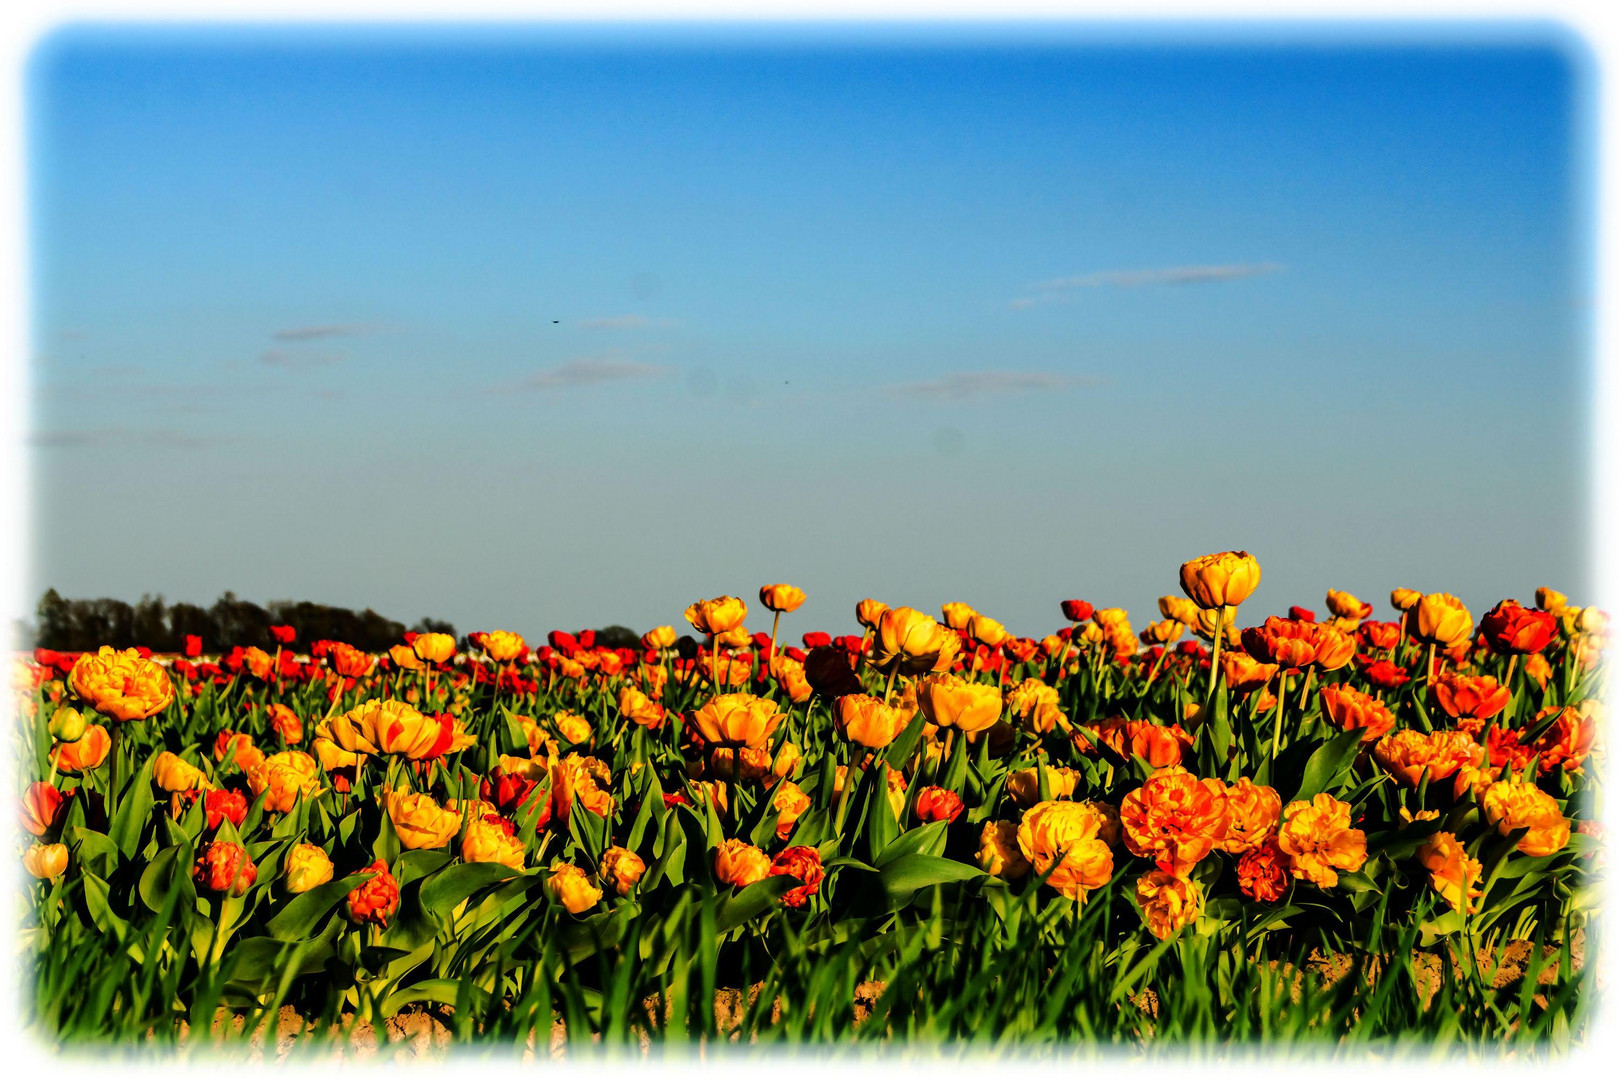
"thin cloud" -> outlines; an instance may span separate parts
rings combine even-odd
[[[608,383],[641,380],[662,377],[669,370],[664,366],[607,358],[587,358],[573,360],[558,366],[534,372],[521,382],[523,389],[544,390],[591,386]]]
[[[884,393],[898,399],[935,403],[947,403],[973,401],[987,397],[1066,389],[1100,383],[1101,379],[1095,376],[1078,376],[1039,372],[983,371],[950,374],[937,379],[886,387]]]
[[[140,445],[184,449],[202,449],[216,445],[223,439],[192,435],[168,429],[137,431],[121,428],[88,429],[31,432],[25,439],[29,445],[43,449],[76,448],[115,445]]]
[[[1074,290],[1100,288],[1134,288],[1218,283],[1278,273],[1286,268],[1283,264],[1272,262],[1202,265],[1190,265],[1151,269],[1102,271],[1083,275],[1058,278],[1036,283],[1031,287],[1035,295],[1017,298],[1008,303],[1011,308],[1024,309],[1064,300]]]
[[[614,316],[593,318],[582,320],[579,325],[588,329],[632,329],[650,327],[670,327],[678,325],[678,320],[670,319],[650,319],[637,313]]]
[[[366,324],[350,323],[324,324],[295,327],[279,330],[272,334],[272,340],[287,342],[298,342],[343,337],[359,336],[372,332],[375,328]]]
[[[346,356],[342,353],[308,353],[278,349],[269,349],[260,355],[259,360],[261,364],[293,370],[299,370],[333,366],[341,362]]]

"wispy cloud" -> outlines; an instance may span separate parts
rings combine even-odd
[[[300,342],[333,338],[358,336],[373,332],[376,328],[368,324],[352,323],[339,323],[302,326],[283,329],[272,334],[273,340],[285,342]]]
[[[1151,269],[1101,271],[1083,275],[1057,278],[1035,283],[1031,288],[1033,295],[1011,300],[1009,306],[1016,309],[1024,309],[1061,301],[1075,290],[1101,288],[1135,288],[1216,283],[1272,274],[1285,270],[1285,265],[1274,262],[1191,265]]]
[[[992,396],[1059,390],[1097,384],[1102,381],[1099,377],[1084,375],[1066,375],[1044,372],[982,371],[950,374],[936,379],[887,387],[883,390],[888,396],[908,400],[937,403],[947,403],[973,401]]]
[[[345,359],[345,353],[310,353],[280,349],[268,349],[258,357],[261,364],[293,370],[300,370],[333,366]]]
[[[547,390],[598,385],[608,383],[658,378],[668,373],[669,369],[663,366],[610,358],[582,358],[569,361],[561,365],[536,371],[521,381],[521,387],[533,390]]]
[[[630,329],[650,327],[670,327],[678,325],[678,319],[650,319],[640,314],[624,314],[622,315],[593,318],[582,320],[579,325],[588,329]]]
[[[219,438],[193,435],[168,429],[138,431],[122,428],[102,428],[98,429],[76,429],[32,432],[25,438],[28,444],[40,449],[77,448],[116,445],[140,445],[184,449],[204,449],[225,441]]]

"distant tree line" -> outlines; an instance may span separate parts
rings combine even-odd
[[[50,588],[37,605],[32,645],[59,651],[90,651],[104,644],[120,648],[144,646],[158,652],[180,652],[188,635],[200,636],[205,652],[220,652],[237,645],[274,649],[271,625],[292,625],[298,633],[294,648],[306,648],[311,642],[323,639],[343,641],[367,651],[380,652],[401,641],[408,627],[368,609],[358,612],[341,607],[304,601],[277,600],[263,607],[227,591],[208,608],[184,602],[167,605],[161,596],[144,595],[135,605],[116,599],[66,599]],[[418,632],[456,633],[451,622],[425,617],[408,629]]]

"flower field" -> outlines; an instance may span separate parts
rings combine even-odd
[[[171,1048],[278,1028],[315,1050],[343,1044],[353,1028],[423,1014],[458,1040],[545,1055],[556,1043],[970,1041],[989,1046],[1215,1046],[1239,1042],[1317,1050],[1558,1054],[1585,1038],[1594,1001],[1595,898],[1600,888],[1606,615],[1543,588],[1530,608],[1506,599],[1478,618],[1453,596],[1394,589],[1387,620],[1355,596],[1330,590],[1325,609],[1257,617],[1245,607],[1261,569],[1246,552],[1191,559],[1151,620],[1067,599],[1052,635],[1028,640],[962,603],[933,614],[865,599],[855,609],[865,634],[834,637],[793,625],[805,594],[786,584],[700,602],[629,649],[601,647],[591,632],[552,632],[539,647],[510,632],[411,635],[380,656],[275,626],[276,650],[191,640],[182,654],[36,652],[14,664],[27,1027],[46,1044]]]

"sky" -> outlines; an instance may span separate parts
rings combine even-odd
[[[1044,26],[731,27],[63,28],[37,47],[28,72],[32,295],[30,588],[75,596],[304,599],[539,635],[552,628],[677,624],[693,599],[735,593],[755,607],[759,585],[786,580],[810,595],[785,631],[851,631],[861,597],[925,609],[963,600],[1028,636],[1061,626],[1060,599],[1128,607],[1142,626],[1190,556],[1246,548],[1264,569],[1244,623],[1344,588],[1380,605],[1394,586],[1457,593],[1476,612],[1551,584],[1579,602],[1588,587],[1591,282],[1587,64],[1581,45],[1555,29],[1211,34],[1052,23]]]

